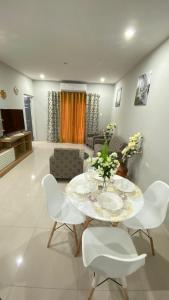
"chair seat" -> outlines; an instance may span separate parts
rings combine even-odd
[[[135,247],[128,233],[123,230],[119,228],[97,227],[95,228],[89,228],[84,231],[82,240],[83,258],[83,262],[85,267],[89,266],[90,264],[96,256],[103,255],[109,255],[123,259],[130,259],[136,257],[138,255]]]
[[[57,208],[57,213],[55,213],[50,217],[55,221],[61,223],[71,224],[73,225],[80,224],[84,223],[85,219],[85,216],[77,209],[72,205],[69,199],[67,199],[65,193],[64,195],[63,202],[58,211],[58,209]],[[53,212],[55,211],[53,208]],[[57,199],[56,200],[57,202]]]
[[[57,222],[61,223],[64,225],[70,224],[73,225],[72,231],[73,231],[75,239],[77,249],[76,252],[78,249],[78,241],[76,229],[75,225],[84,223],[85,219],[85,216],[72,205],[70,201],[67,197],[66,193],[62,192],[58,187],[57,181],[55,179],[53,175],[49,174],[47,174],[42,180],[42,186],[44,189],[47,202],[47,205],[48,213],[51,219],[54,220],[54,224],[48,241],[47,246],[49,249],[51,242],[52,238],[57,226]]]
[[[161,225],[161,220],[159,220],[158,211],[153,209],[150,203],[147,203],[146,208],[146,209],[143,208],[140,213],[139,213],[134,217],[123,222],[123,224],[129,228],[137,230],[140,229],[151,229],[156,228]]]

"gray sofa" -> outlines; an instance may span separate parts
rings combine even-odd
[[[95,133],[93,134],[88,134],[86,138],[86,145],[93,149],[94,148],[95,140],[99,138],[103,138],[103,135],[100,133]]]
[[[71,179],[77,175],[83,173],[83,164],[84,160],[81,156],[80,150],[76,149],[72,149],[56,148],[54,150],[54,155],[50,157],[50,173],[57,179]]]
[[[121,152],[127,144],[126,143],[121,137],[115,135],[114,134],[111,138],[110,142],[108,146],[109,150],[109,153],[116,152],[120,155]],[[96,156],[97,152],[100,152],[104,143],[104,139],[100,138],[96,138],[98,139],[95,139],[94,152],[94,156]]]

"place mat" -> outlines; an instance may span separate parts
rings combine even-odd
[[[67,190],[66,192],[68,196],[75,198],[76,198],[76,200],[81,202],[84,201],[89,201],[93,202],[96,201],[97,201],[97,195],[101,194],[100,193],[100,191],[98,190],[95,192],[87,194],[79,194],[73,191],[71,191]],[[91,199],[92,196],[93,200],[93,201]],[[95,197],[95,201],[94,199]]]
[[[82,201],[86,201],[90,200],[90,197],[97,198],[97,194],[98,195],[103,191],[101,190],[97,190],[94,192],[89,194],[89,195],[84,194],[79,194],[75,192],[72,188],[73,187],[68,186],[66,190],[66,193],[69,195],[77,198],[77,200]],[[142,195],[140,188],[137,186],[136,185],[136,190],[130,193],[123,193],[132,200],[136,199]],[[113,183],[110,183],[107,188],[108,193],[109,192],[116,193],[119,195],[122,195],[122,192],[117,189],[117,188],[113,186]],[[97,202],[97,199],[96,200]]]
[[[100,217],[107,218],[109,218],[111,222],[118,222],[122,221],[131,215],[133,211],[132,204],[130,200],[125,200],[125,204],[123,208],[119,211],[117,212],[113,212],[109,210],[105,209],[101,207],[100,206],[98,202],[93,202],[93,207],[94,205],[95,210]]]
[[[124,193],[126,196],[130,196],[131,199],[132,197],[132,199],[140,197],[142,194],[142,193],[139,187],[135,185],[136,188],[135,191],[129,193],[125,192]],[[112,192],[114,192],[118,194],[121,194],[122,192],[117,189],[113,184],[114,183],[110,183],[107,188],[107,191]]]

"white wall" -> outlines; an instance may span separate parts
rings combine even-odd
[[[107,123],[111,121],[113,108],[112,102],[113,104],[114,90],[114,85],[98,84],[87,84],[87,93],[96,93],[100,95],[100,104],[99,109],[100,113],[99,120],[99,125],[100,129],[104,128],[107,124]]]
[[[23,75],[12,68],[1,62],[0,63],[0,90],[2,89],[6,91],[7,95],[7,97],[4,101],[0,96],[0,109],[3,108],[19,109],[23,109],[24,99],[24,94],[34,95],[33,94],[33,89],[32,80]],[[15,95],[13,88],[16,86],[19,90],[19,94]]]
[[[39,140],[46,140],[47,138],[47,122],[48,102],[48,91],[51,90],[59,91],[60,85],[61,84],[57,82],[45,81],[33,81],[34,93],[34,107],[36,127],[36,139]],[[113,95],[114,91],[114,87],[113,85],[93,84],[87,84],[87,93],[95,93],[100,94],[101,98],[100,99],[100,113],[102,114],[100,117],[100,128],[103,128],[107,123],[107,122],[111,121],[112,109]]]
[[[44,81],[33,81],[34,95],[34,112],[35,116],[36,136],[36,140],[44,141],[47,140],[47,127],[48,109],[48,91],[51,90],[58,91],[59,89],[59,84],[58,82]]]
[[[118,108],[113,107],[113,119],[115,119],[118,124],[118,133],[127,140],[130,135],[139,131],[144,135],[144,148],[142,158],[138,159],[135,166],[135,181],[144,189],[155,180],[160,179],[169,184],[169,162],[168,158],[169,148],[168,127],[169,113],[169,40],[168,40],[143,61],[138,65],[119,82],[117,84],[115,88],[115,96],[116,94],[117,87],[122,86],[123,90],[121,106]],[[145,72],[151,72],[152,70],[151,85],[148,100],[146,106],[135,106],[134,103],[138,76]]]

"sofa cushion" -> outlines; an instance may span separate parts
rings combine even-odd
[[[119,156],[120,159],[120,153],[127,144],[124,141],[121,137],[113,135],[110,141],[108,148],[109,154],[111,154],[113,152],[117,152]],[[94,145],[94,156],[98,155],[97,154],[97,152],[100,152],[102,150],[103,144],[100,144],[98,143]]]
[[[103,145],[101,144],[95,144],[94,147],[94,156],[96,156],[99,151],[100,153],[103,147]]]
[[[124,148],[126,144],[124,140],[120,137],[115,135],[113,135],[110,141],[109,146],[109,151],[112,152],[119,152]]]
[[[68,149],[64,148],[55,148],[54,151],[54,156],[57,161],[57,159],[62,160],[69,159],[73,160],[71,159],[76,159],[80,157],[80,153],[79,149],[67,148]]]
[[[67,148],[69,149],[61,148],[55,148],[54,151],[54,155],[50,157],[50,173],[57,179],[70,179],[82,173],[83,173],[83,168],[84,154],[83,152],[83,157],[81,157],[79,149],[73,149]]]

